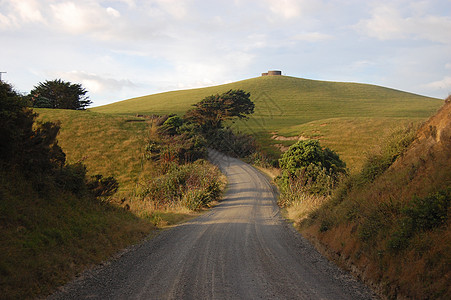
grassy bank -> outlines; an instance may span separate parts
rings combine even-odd
[[[149,132],[149,122],[142,118],[114,116],[106,114],[101,114],[88,111],[82,111],[51,109],[34,109],[39,115],[39,120],[48,121],[61,121],[61,127],[58,137],[59,144],[66,154],[68,163],[82,162],[86,165],[90,174],[104,174],[104,176],[113,176],[120,182],[119,194],[133,191],[139,179],[143,176],[152,176],[152,171],[143,159],[144,148]]]
[[[149,234],[155,227],[149,222],[138,218],[133,214],[120,208],[89,197],[78,197],[68,192],[63,191],[51,185],[44,195],[33,188],[33,184],[19,174],[1,172],[0,193],[2,199],[0,203],[1,219],[0,234],[2,238],[0,249],[0,287],[2,299],[22,299],[33,298],[39,295],[44,296],[58,286],[65,283],[85,268],[97,264],[111,256],[121,249],[139,241]],[[8,179],[14,177],[13,183]]]
[[[451,104],[449,101],[441,110],[417,131],[401,130],[372,153],[364,164],[362,171],[348,178],[331,198],[302,197],[287,209],[288,214],[294,221],[299,230],[328,255],[341,265],[354,271],[365,280],[379,289],[381,293],[391,298],[402,297],[417,299],[448,299],[451,295],[450,283],[451,241],[450,217],[451,211]]]

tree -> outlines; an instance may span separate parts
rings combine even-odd
[[[185,118],[200,125],[203,131],[215,130],[223,127],[223,122],[236,118],[241,119],[245,119],[250,114],[254,113],[254,104],[250,99],[250,94],[242,90],[230,90],[220,95],[219,94],[208,96],[201,101],[193,105],[195,107],[186,113]]]
[[[17,167],[30,173],[37,173],[57,168],[63,166],[65,161],[65,154],[59,146],[56,139],[60,127],[59,124],[48,122],[43,123],[35,121],[37,114],[27,107],[27,103],[24,97],[15,92],[12,87],[8,84],[0,82],[0,166]]]
[[[56,80],[41,82],[30,92],[31,99],[34,107],[81,110],[86,109],[92,102],[87,95],[87,91],[83,88],[81,84],[73,84],[69,82],[62,81],[61,79],[56,79]]]

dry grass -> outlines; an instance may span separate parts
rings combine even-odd
[[[326,202],[328,198],[327,197],[305,194],[304,194],[299,197],[297,201],[294,202],[289,206],[285,208],[286,212],[286,217],[289,219],[294,221],[297,226],[310,215],[314,211]]]
[[[373,152],[375,148],[379,147],[382,141],[394,131],[400,128],[404,128],[410,124],[418,124],[424,121],[424,119],[407,118],[335,118],[315,121],[300,125],[286,128],[278,132],[281,136],[290,137],[300,136],[319,140],[323,146],[332,149],[338,153],[347,166],[352,174],[360,171],[366,158],[367,154]],[[288,141],[286,142],[278,142],[287,146],[292,144],[296,141]]]
[[[445,191],[451,187],[451,121],[450,117],[451,103],[448,103],[437,115],[432,118],[418,131],[416,139],[388,170],[374,180],[364,181],[356,175],[332,199],[328,201],[302,222],[301,226],[303,234],[327,248],[327,253],[351,269],[358,270],[359,274],[368,281],[376,284],[382,293],[390,298],[405,297],[416,299],[449,299],[451,295],[451,224],[450,219],[451,211],[443,204],[431,211],[429,207],[439,198],[430,198],[439,191]],[[416,227],[414,232],[408,224],[422,224],[404,211],[409,207],[414,207],[419,213],[416,218],[424,218],[445,221],[433,227]],[[427,199],[423,207],[417,205],[415,199]],[[438,217],[438,211],[447,213],[447,217]],[[450,198],[445,198],[444,202],[449,204]]]

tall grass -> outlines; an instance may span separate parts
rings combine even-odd
[[[45,296],[56,287],[65,283],[85,268],[97,264],[111,256],[121,249],[142,239],[154,229],[153,225],[118,207],[86,196],[79,197],[48,182],[45,194],[38,192],[33,188],[33,183],[20,174],[2,170],[0,174],[0,194],[2,199],[0,203],[0,234],[1,238],[0,249],[0,299],[26,299]]]

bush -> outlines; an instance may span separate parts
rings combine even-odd
[[[371,183],[380,175],[392,165],[394,161],[404,153],[415,138],[416,130],[413,126],[408,126],[407,128],[398,130],[392,133],[379,152],[376,152],[369,155],[357,179],[358,184]]]
[[[196,161],[207,157],[207,142],[201,135],[189,135],[184,133],[180,135],[170,136],[165,136],[149,141],[145,148],[145,158],[151,160],[167,163],[174,162],[180,164]]]
[[[246,157],[252,155],[256,150],[256,144],[255,140],[251,135],[240,133],[234,133],[231,128],[223,128],[213,131],[209,132],[207,136],[209,147],[213,148],[217,150],[234,157]]]
[[[451,188],[428,196],[423,198],[415,197],[412,200],[406,207],[401,210],[401,215],[400,222],[397,226],[397,228],[392,237],[388,242],[388,248],[395,251],[403,250],[408,247],[410,239],[417,233],[437,228],[447,223],[448,219],[449,211],[451,204]]]
[[[150,201],[162,208],[181,204],[192,210],[196,210],[215,200],[219,200],[221,193],[220,171],[215,167],[210,165],[205,161],[199,160],[191,164],[182,165],[172,164],[167,173],[148,182],[147,186],[141,195],[144,201]]]
[[[99,174],[92,176],[90,181],[88,182],[87,186],[88,190],[94,197],[98,198],[100,197],[107,198],[115,194],[117,191],[119,187],[119,183],[118,182],[113,176],[105,177]]]
[[[183,119],[182,119],[178,116],[171,116],[159,127],[159,131],[164,134],[173,135],[177,135],[175,134],[179,133],[179,129],[183,124]]]
[[[67,164],[56,173],[55,180],[57,186],[66,191],[68,191],[78,196],[85,196],[87,192],[86,179],[86,175],[87,171],[86,166],[81,163],[76,163],[74,164]]]
[[[279,161],[279,164],[282,170],[282,176],[277,179],[280,188],[282,192],[281,198],[284,199],[286,191],[293,190],[292,186],[296,187],[298,193],[307,193],[319,195],[329,195],[338,181],[341,174],[346,174],[345,164],[334,151],[327,148],[322,149],[318,140],[307,140],[305,141],[300,141],[290,147],[288,151],[284,153]]]
[[[291,146],[282,156],[279,162],[279,164],[284,173],[288,175],[293,176],[300,171],[315,166],[321,169],[324,168],[328,174],[334,176],[342,173],[346,174],[346,165],[339,157],[337,153],[327,148],[322,149],[318,140],[306,140],[304,141],[300,141]]]

